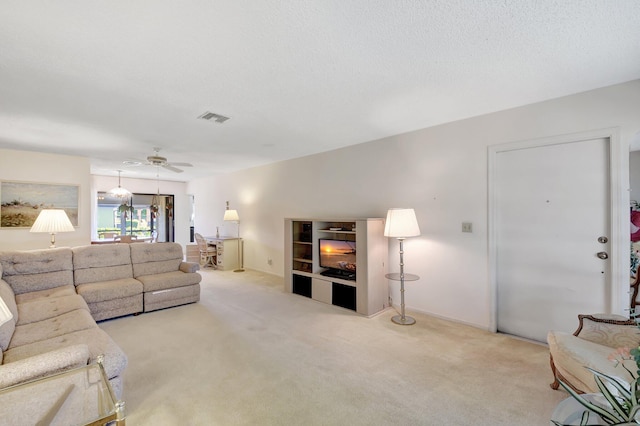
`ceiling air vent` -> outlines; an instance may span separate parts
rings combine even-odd
[[[231,118],[207,111],[198,117],[200,119],[211,121],[213,121],[217,123],[223,123]]]

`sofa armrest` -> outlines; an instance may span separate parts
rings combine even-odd
[[[78,344],[34,356],[5,364],[0,365],[0,389],[18,384],[24,382],[44,377],[70,369],[82,366],[87,365],[90,359],[89,347],[85,344]]]
[[[586,340],[613,348],[622,347],[637,347],[640,343],[640,330],[635,321],[618,315],[597,314],[593,315],[579,315],[579,326],[574,335]]]
[[[197,272],[200,268],[199,264],[194,262],[181,262],[180,267],[179,265],[179,270],[186,273],[193,273]]]

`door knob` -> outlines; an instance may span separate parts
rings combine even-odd
[[[608,259],[608,254],[605,252],[598,252],[597,255],[597,257],[604,260],[604,259]]]
[[[603,244],[608,242],[608,238],[604,236],[602,236],[597,239],[598,242],[603,243]]]

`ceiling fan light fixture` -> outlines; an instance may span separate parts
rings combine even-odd
[[[177,173],[181,173],[184,171],[175,166],[192,167],[194,166],[190,163],[178,162],[169,162],[167,158],[163,156],[159,155],[160,149],[159,147],[154,147],[154,154],[146,157],[146,160],[142,160],[130,159],[123,161],[123,164],[129,166],[136,166],[145,165],[149,166],[162,167],[173,172]]]

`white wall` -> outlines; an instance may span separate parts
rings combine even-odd
[[[196,230],[204,235],[214,235],[216,226],[225,227],[222,221],[225,199],[238,210],[241,220],[241,235],[245,240],[245,267],[283,275],[284,217],[384,217],[389,207],[411,207],[416,210],[422,233],[421,237],[408,239],[405,244],[406,271],[420,275],[422,280],[408,285],[406,295],[407,308],[487,328],[490,323],[490,292],[488,275],[487,184],[487,148],[492,145],[619,126],[622,143],[627,144],[640,129],[640,80],[628,83],[442,125],[329,152],[215,177],[198,179],[187,184],[188,192],[194,194],[196,206]],[[390,241],[390,271],[398,264],[397,242]],[[461,233],[462,221],[473,223],[473,234]],[[394,301],[400,298],[395,285],[391,290]]]
[[[79,185],[79,222],[75,232],[63,233],[56,234],[56,246],[74,246],[88,244],[90,240],[90,222],[91,218],[90,201],[90,169],[89,160],[81,157],[49,154],[12,150],[0,149],[0,180],[75,185]],[[32,233],[26,228],[0,228],[0,250],[13,250],[44,249],[50,246],[50,238],[49,234]]]
[[[167,195],[174,195],[175,241],[183,245],[183,251],[186,252],[185,245],[189,243],[189,234],[191,207],[189,198],[186,192],[186,183],[170,181],[129,178],[123,173],[121,176],[121,186],[134,193],[151,194],[157,193],[159,184],[160,193]],[[118,185],[118,180],[117,176],[109,176],[91,175],[91,217],[93,222],[91,228],[91,235],[97,239],[97,226],[95,222],[97,215],[95,211],[97,204],[96,196],[98,191],[108,191]]]
[[[91,239],[97,237],[95,219],[96,195],[98,191],[107,191],[117,185],[117,176],[91,176],[90,171],[90,163],[88,158],[23,151],[0,149],[0,180],[79,185],[79,225],[74,232],[56,234],[56,245],[69,247],[90,244]],[[161,181],[159,182],[161,193],[174,195],[175,231],[175,241],[184,246],[189,243],[189,233],[191,206],[186,190],[186,182]],[[49,235],[31,233],[26,228],[0,228],[0,250],[20,250],[49,248]],[[133,179],[122,176],[122,186],[134,192],[156,194],[158,187],[158,180]]]

